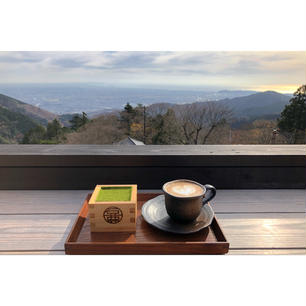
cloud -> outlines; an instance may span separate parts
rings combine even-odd
[[[51,60],[51,64],[55,66],[58,66],[62,68],[80,68],[84,66],[87,62],[87,60],[85,59],[78,58],[78,59],[66,57],[64,58],[58,58]]]
[[[41,61],[43,59],[30,52],[0,52],[0,62],[5,63],[11,63],[9,64],[16,63],[36,63]]]
[[[157,55],[151,52],[127,52],[126,54],[124,53],[120,53],[119,56],[115,56],[111,58],[110,63],[111,67],[119,69],[122,68],[152,68],[154,65],[154,61]]]
[[[0,82],[101,82],[127,84],[133,83],[138,84],[184,84],[201,86],[201,84],[220,84],[224,87],[233,86],[255,86],[271,83],[301,84],[305,82],[305,69],[306,59],[303,52],[179,52],[166,51],[162,52],[118,51],[107,51],[103,52],[0,52]]]

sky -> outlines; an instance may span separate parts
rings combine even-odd
[[[294,52],[281,51],[257,52],[161,52],[124,51],[82,52],[42,52],[0,51],[0,83],[102,83],[106,85],[127,87],[192,89],[233,90],[254,90],[258,91],[273,90],[283,93],[292,93],[301,85],[306,83],[306,57],[305,52],[298,51]]]

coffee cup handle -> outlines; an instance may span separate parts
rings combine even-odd
[[[214,198],[216,194],[216,188],[214,186],[207,184],[205,185],[204,186],[206,190],[205,194],[203,198],[203,205],[204,205]]]

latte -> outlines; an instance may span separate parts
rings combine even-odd
[[[164,186],[166,192],[174,196],[179,197],[188,197],[199,196],[203,194],[204,190],[201,186],[191,182],[187,181],[179,180],[180,181],[176,181],[170,182]]]

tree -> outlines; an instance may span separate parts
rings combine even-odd
[[[86,113],[84,112],[82,112],[82,115],[77,114],[73,116],[73,118],[69,121],[71,125],[70,128],[75,131],[76,131],[86,124],[90,121],[88,118]]]
[[[45,127],[40,125],[36,127],[31,129],[25,133],[22,142],[24,144],[57,144],[65,140],[65,134],[72,131],[68,128],[62,126],[58,119],[54,119],[53,121],[48,123],[46,129]]]
[[[152,120],[152,124],[154,132],[154,134],[152,138],[152,143],[155,144],[177,144],[181,143],[181,136],[180,127],[178,124],[176,116],[174,111],[170,107],[164,115],[159,114]]]
[[[129,104],[131,103],[127,103],[125,106],[123,111],[121,112],[120,113],[120,120],[122,127],[122,128],[126,130],[126,134],[129,135],[131,134],[131,127],[136,114],[136,112],[134,108]]]
[[[130,104],[128,101],[124,108],[124,112],[125,110],[126,112],[132,114],[130,113],[134,113],[134,109]]]
[[[184,141],[185,144],[205,144],[213,131],[218,127],[223,125],[230,119],[231,115],[230,109],[223,105],[218,103],[207,102],[205,103],[197,103],[182,105],[177,108],[177,114],[180,124],[182,128],[185,140]]]
[[[66,139],[61,140],[67,144],[110,144],[118,142],[124,138],[124,134],[120,126],[120,122],[117,113],[107,113],[109,114],[104,114],[90,121],[91,122],[78,131],[66,134]]]
[[[256,119],[258,120],[253,121],[251,125],[252,125],[252,129],[249,130],[249,142],[251,139],[253,134],[253,136],[255,136],[254,142],[260,144],[275,144],[278,137],[278,133],[276,121],[270,120],[260,119]]]
[[[278,120],[278,125],[280,132],[284,134],[292,143],[305,143],[306,115],[306,85],[301,85],[293,95],[293,97],[285,107],[280,116]]]
[[[60,139],[59,138],[62,134],[62,127],[60,123],[57,119],[52,120],[54,121],[48,123],[46,132],[46,136],[47,140],[52,140],[52,139],[56,140]]]
[[[46,134],[46,130],[43,126],[39,125],[38,126],[32,129],[31,129],[26,133],[25,134],[22,141],[23,144],[38,144],[42,143],[43,140],[45,140]]]

